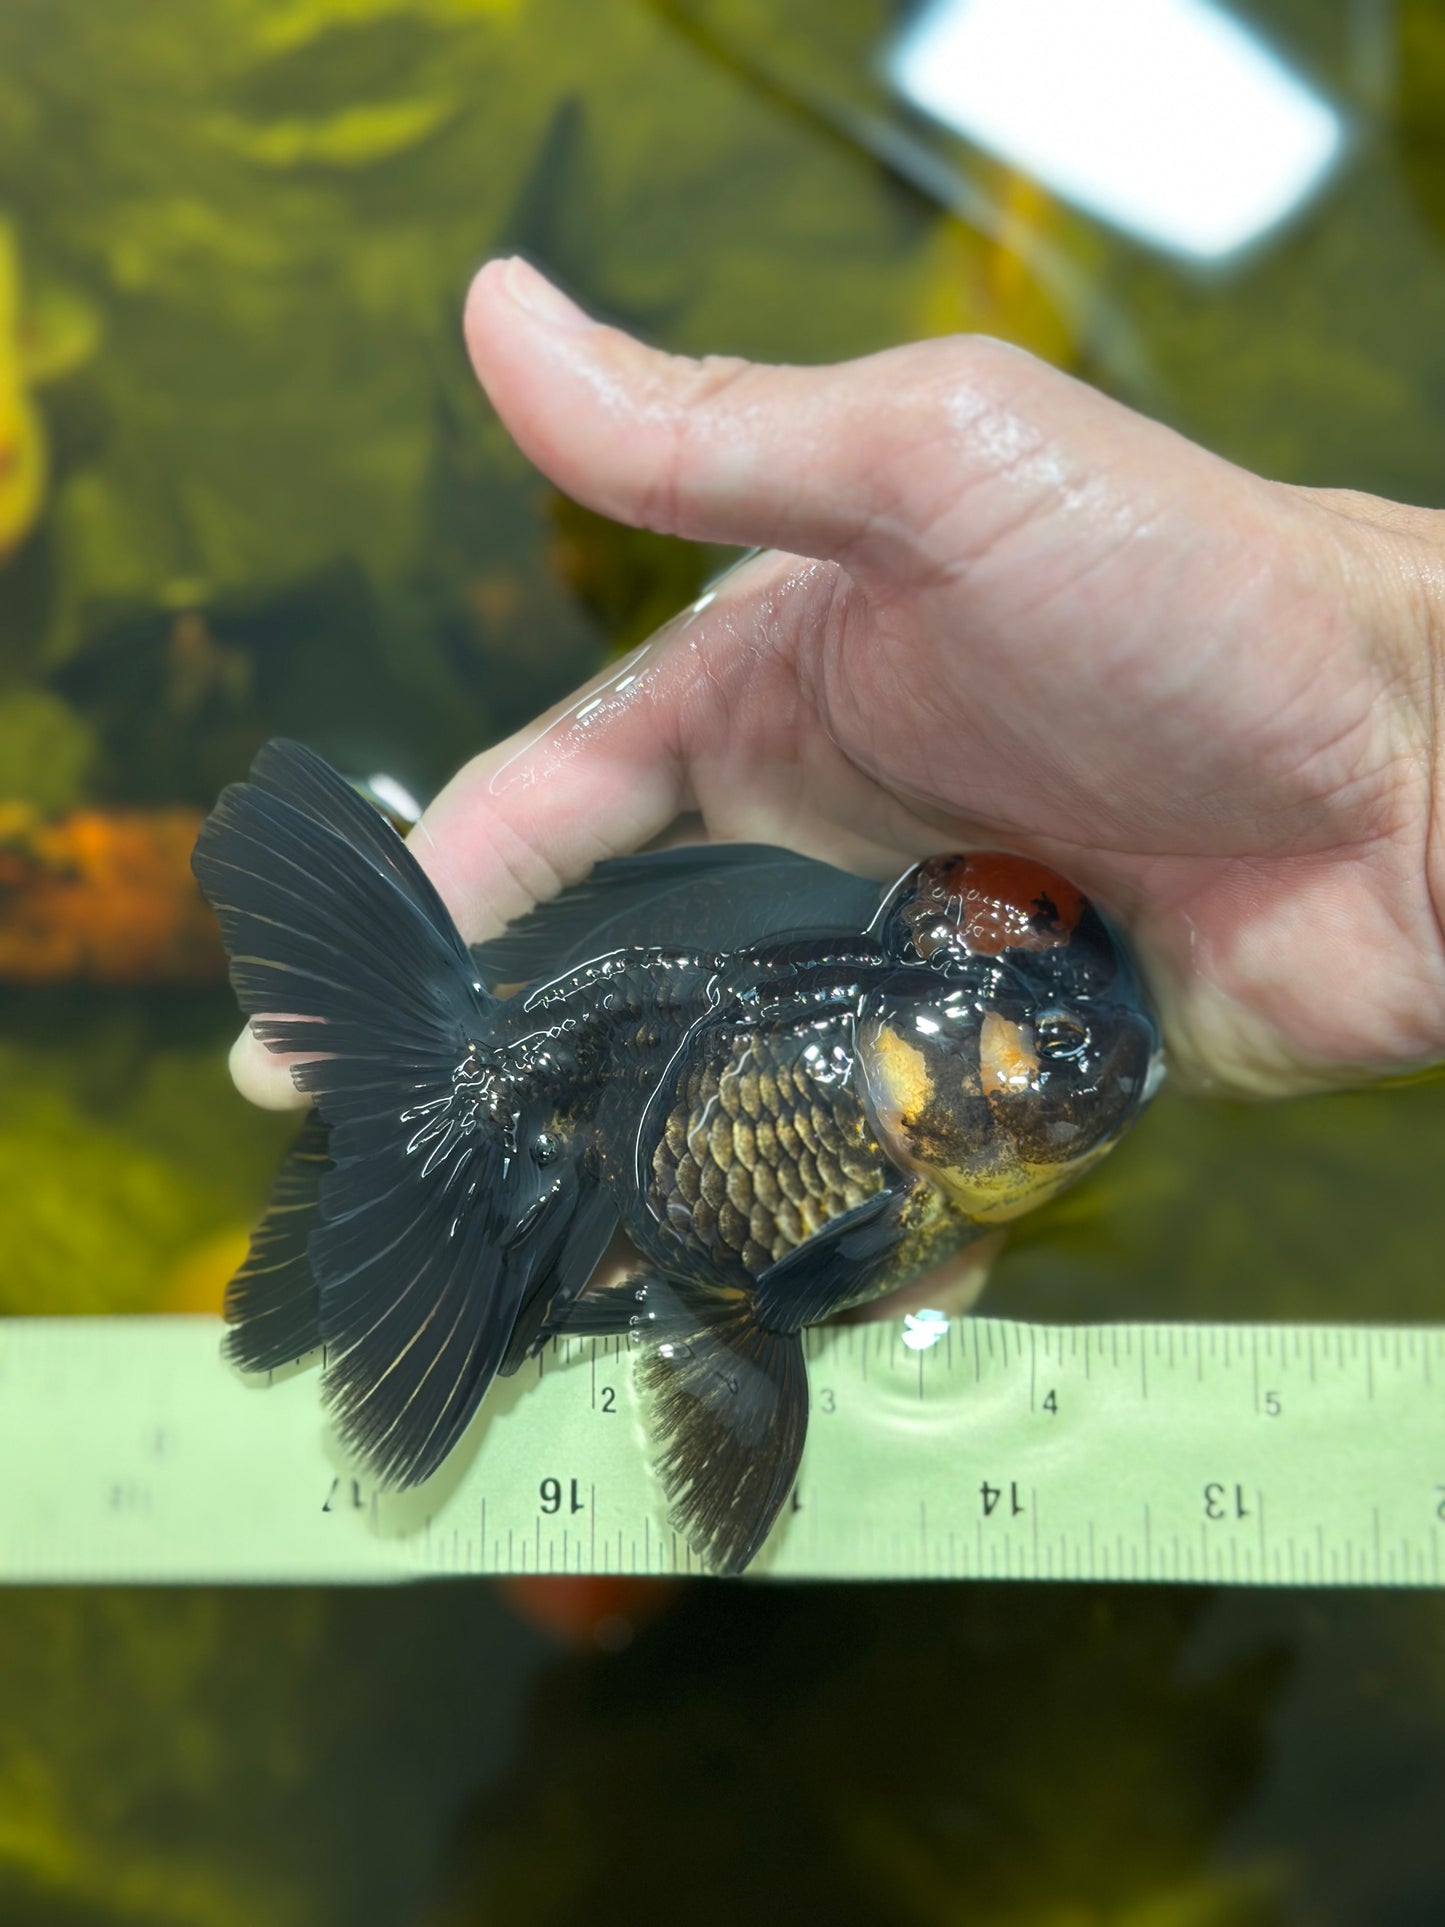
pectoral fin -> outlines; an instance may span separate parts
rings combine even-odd
[[[906,1185],[886,1188],[838,1216],[760,1275],[754,1295],[757,1319],[771,1331],[792,1332],[823,1321],[838,1310],[871,1296],[896,1258],[904,1233],[900,1218],[909,1194]]]

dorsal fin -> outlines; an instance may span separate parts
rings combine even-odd
[[[734,950],[773,937],[814,930],[863,930],[878,908],[882,886],[829,865],[774,846],[755,844],[706,844],[604,860],[586,879],[515,921],[503,934],[475,947],[472,954],[488,984],[525,983],[556,974],[610,950],[633,945],[675,947],[717,952]]]

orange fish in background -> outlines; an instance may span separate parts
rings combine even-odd
[[[72,981],[119,987],[208,984],[224,979],[226,964],[215,923],[190,873],[190,856],[202,814],[186,807],[140,811],[84,809],[50,820],[23,803],[0,803],[0,983],[35,985]]]
[[[498,1582],[499,1595],[516,1615],[567,1647],[615,1653],[625,1650],[643,1627],[657,1618],[674,1603],[685,1582],[656,1577],[543,1575],[505,1578]]]

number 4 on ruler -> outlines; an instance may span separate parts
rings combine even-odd
[[[984,1518],[991,1517],[1005,1496],[1004,1488],[991,1486],[986,1479],[980,1485],[983,1513]],[[1016,1517],[1026,1509],[1021,1499],[1017,1482],[1010,1481],[1007,1490],[1009,1505],[1009,1516]]]

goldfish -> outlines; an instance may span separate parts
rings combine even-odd
[[[1161,1075],[1160,1030],[1124,932],[1066,879],[1027,857],[981,852],[929,857],[889,888],[768,845],[713,845],[614,859],[489,942],[470,948],[396,830],[319,758],[296,743],[272,742],[219,801],[198,836],[192,867],[218,917],[238,1001],[265,1047],[295,1056],[290,1075],[314,1106],[226,1298],[231,1361],[266,1372],[325,1344],[323,1395],[344,1444],[383,1485],[410,1486],[429,1478],[457,1445],[489,1387],[559,1336],[626,1335],[655,1468],[675,1527],[710,1572],[737,1575],[756,1557],[795,1483],[809,1420],[804,1329],[895,1291],[1093,1168],[1142,1112]],[[629,1276],[593,1279],[619,1227],[637,1254]]]
[[[627,1649],[639,1629],[663,1615],[683,1589],[681,1583],[654,1576],[600,1575],[573,1576],[551,1575],[506,1577],[498,1582],[499,1595],[514,1614],[562,1646],[585,1650],[591,1648],[613,1653]]]
[[[188,859],[200,822],[200,812],[185,806],[147,810],[81,809],[50,818],[22,803],[0,803],[0,983],[36,985],[68,980],[125,988],[153,984],[203,984],[219,980],[225,963],[211,919],[189,873]]]

